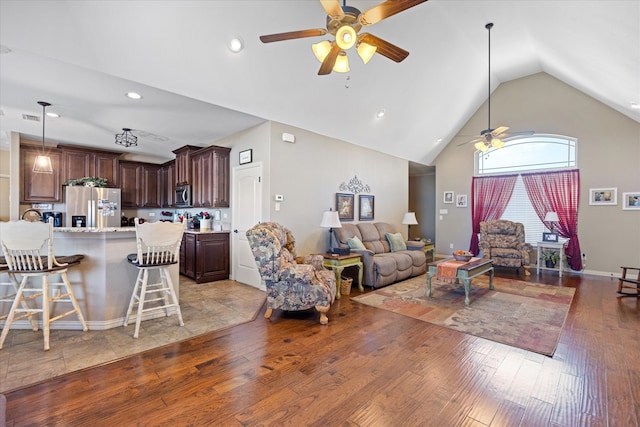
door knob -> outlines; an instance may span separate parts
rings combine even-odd
[[[237,229],[236,229],[234,229],[234,233],[236,233],[237,235],[238,231]]]

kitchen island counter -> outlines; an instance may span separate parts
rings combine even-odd
[[[123,322],[139,269],[127,262],[126,255],[137,252],[135,227],[118,227],[98,229],[92,228],[54,228],[54,248],[57,256],[79,254],[84,255],[84,259],[79,264],[69,268],[68,275],[90,329],[97,330],[121,327]],[[179,300],[179,265],[176,264],[168,268]],[[66,325],[61,320],[59,328],[70,329],[80,329],[80,323],[71,317]],[[163,313],[156,313],[156,318]]]

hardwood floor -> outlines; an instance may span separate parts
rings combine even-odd
[[[528,281],[575,287],[577,291],[556,353],[552,358],[474,337],[355,302],[344,296],[330,309],[328,326],[319,325],[317,312],[283,314],[276,310],[270,322],[259,316],[256,321],[135,355],[115,362],[74,373],[7,393],[7,426],[89,426],[140,425],[163,426],[251,426],[258,425],[329,426],[342,425],[369,426],[640,426],[640,301],[634,297],[617,297],[617,280],[593,276],[533,274]],[[497,272],[498,277],[517,277],[509,272]]]

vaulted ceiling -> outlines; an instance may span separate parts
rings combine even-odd
[[[37,101],[48,101],[61,118],[46,120],[46,140],[143,153],[168,159],[175,148],[187,144],[202,146],[270,119],[428,165],[488,97],[487,21],[495,24],[491,32],[491,91],[503,82],[544,71],[640,123],[640,93],[640,0],[579,0],[533,1],[430,0],[365,29],[369,32],[411,52],[401,64],[377,55],[365,66],[353,52],[348,52],[351,72],[317,76],[319,65],[309,46],[332,37],[326,36],[262,44],[259,35],[325,27],[326,13],[318,0],[104,1],[34,1],[0,0],[0,128],[4,141],[11,130],[40,139],[43,125],[22,115],[41,116],[42,110]],[[114,144],[114,135],[124,127],[133,128],[140,145],[126,149]],[[348,0],[346,4],[365,11],[383,1]],[[227,42],[237,35],[244,41],[244,50],[236,54],[227,49]],[[123,95],[130,90],[143,94],[143,100],[131,101]],[[383,108],[387,114],[380,120],[374,116]]]

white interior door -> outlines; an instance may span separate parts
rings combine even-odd
[[[261,281],[254,258],[246,237],[246,231],[261,221],[262,191],[262,163],[257,163],[234,168],[233,179],[234,186],[233,203],[232,251],[233,275],[236,281],[264,290],[265,288]]]

